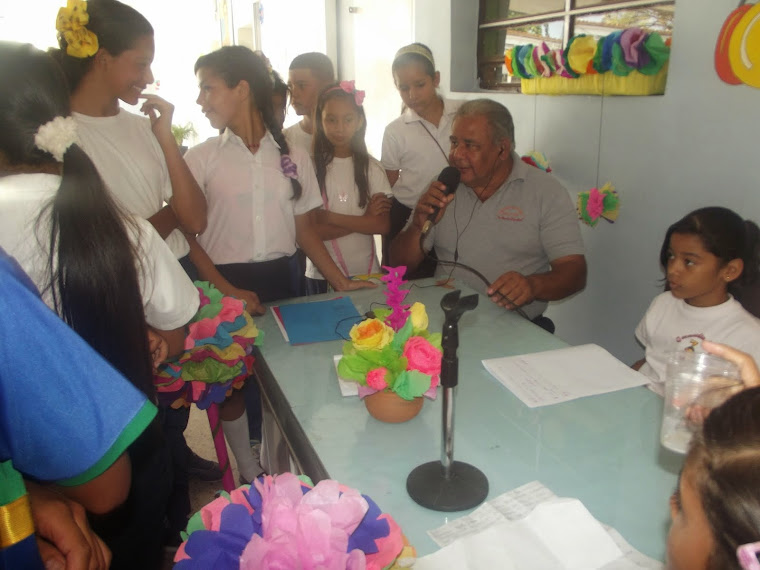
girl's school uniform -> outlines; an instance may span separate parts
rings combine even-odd
[[[670,291],[659,294],[653,301],[635,331],[636,336],[645,349],[646,361],[639,370],[654,382],[650,387],[656,392],[662,394],[664,390],[665,370],[669,356],[675,351],[691,351],[702,352],[701,341],[705,339],[730,345],[753,356],[756,361],[760,363],[760,320],[745,310],[738,301],[731,296],[723,303],[710,307],[699,307],[691,306],[682,299],[676,299]]]
[[[325,210],[345,215],[360,216],[364,214],[370,199],[364,207],[359,206],[358,189],[354,177],[354,157],[340,158],[335,157],[327,166],[325,181],[326,193],[322,195]],[[363,274],[377,273],[380,269],[374,244],[374,236],[360,233],[352,233],[345,236],[324,242],[331,257],[336,264],[347,277]],[[368,173],[369,192],[371,197],[377,194],[391,195],[391,189],[384,171],[377,160],[370,158]],[[307,260],[306,276],[311,279],[323,280],[324,278],[311,260]]]
[[[213,137],[187,151],[185,159],[192,173],[206,196],[208,205],[208,227],[197,239],[218,269],[234,286],[255,291],[263,303],[293,296],[289,259],[296,253],[296,233],[295,218],[321,206],[318,186],[310,158],[302,149],[295,147],[290,149],[290,157],[297,168],[297,178],[302,187],[301,198],[294,200],[291,180],[283,173],[279,146],[269,132],[261,139],[259,149],[252,154],[240,137],[228,129],[221,136]]]
[[[438,127],[421,117],[411,109],[407,108],[402,115],[390,123],[386,128],[383,136],[381,162],[385,170],[399,170],[399,177],[392,190],[394,198],[409,209],[414,209],[420,196],[426,191],[431,183],[436,180],[442,169],[449,165],[448,158],[453,120],[458,109],[462,102],[443,98],[444,108]]]
[[[114,117],[93,117],[74,112],[72,115],[77,123],[80,145],[92,160],[113,196],[126,212],[147,219],[157,213],[172,198],[172,185],[163,152],[152,131],[149,119],[121,109]],[[164,240],[178,259],[188,255],[189,246],[181,230],[176,229]]]
[[[38,220],[42,211],[57,193],[61,178],[51,174],[20,174],[0,178],[0,246],[16,259],[42,293],[44,302],[53,308],[52,292],[45,289],[49,277],[47,268],[50,223],[49,216],[44,216]],[[199,297],[196,289],[183,270],[174,255],[149,222],[141,218],[131,217],[126,226],[138,258],[138,278],[147,323],[158,330],[172,330],[183,326],[195,315],[199,306]]]

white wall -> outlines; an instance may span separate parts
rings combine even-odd
[[[485,95],[504,103],[515,115],[517,152],[537,149],[548,154],[554,173],[573,195],[610,180],[621,194],[621,214],[615,225],[602,221],[593,229],[582,225],[589,266],[587,290],[568,300],[551,306],[548,313],[557,323],[557,334],[572,344],[597,342],[628,363],[642,356],[632,332],[652,298],[661,290],[658,253],[666,227],[693,209],[707,205],[722,205],[734,209],[745,217],[760,220],[760,176],[757,171],[760,154],[760,90],[745,86],[728,86],[719,80],[713,69],[714,44],[724,19],[736,6],[735,0],[677,0],[672,54],[666,95],[659,97],[558,97],[454,92],[453,97],[469,99]],[[415,0],[415,40],[431,46],[442,74],[442,89],[446,92],[474,85],[477,2],[470,0]],[[452,62],[454,70],[465,70],[451,81]]]

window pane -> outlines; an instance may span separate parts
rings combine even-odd
[[[640,27],[647,31],[660,33],[665,40],[672,36],[673,24],[674,5],[658,5],[633,9],[582,15],[575,17],[574,34],[586,34],[598,38],[609,34],[615,31],[633,27]]]
[[[511,18],[522,17],[559,11],[563,11],[565,7],[565,0],[482,0],[481,7],[480,22],[483,23],[505,20]]]

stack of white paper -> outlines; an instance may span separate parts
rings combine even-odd
[[[598,345],[588,344],[580,346],[571,347],[536,353],[484,360],[483,365],[493,376],[531,408],[564,402],[582,397],[606,393],[646,384],[650,381],[647,377],[624,364]]]
[[[558,499],[549,489],[537,482],[533,482],[505,494],[483,505],[471,514],[429,532],[430,536],[444,548],[433,554],[419,559],[413,568],[417,570],[490,570],[496,568],[507,570],[623,570],[660,569],[663,565],[635,551],[614,529],[605,529],[577,499]]]

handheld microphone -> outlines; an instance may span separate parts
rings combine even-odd
[[[437,180],[446,186],[444,193],[445,195],[449,195],[455,192],[458,186],[460,179],[460,173],[458,169],[452,166],[447,166],[441,172]],[[440,208],[434,206],[434,210],[428,216],[423,226],[422,231],[423,236],[427,234],[432,226],[435,219],[439,212]]]

